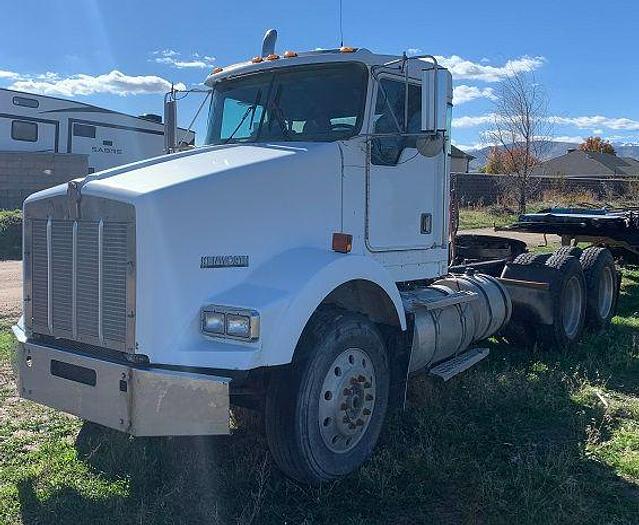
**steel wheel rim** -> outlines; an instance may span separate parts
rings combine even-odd
[[[320,393],[318,420],[321,438],[328,449],[336,453],[345,453],[353,449],[361,439],[367,429],[374,411],[376,387],[374,366],[368,354],[360,348],[349,348],[337,356],[330,367],[324,379]]]
[[[614,278],[612,272],[609,266],[603,268],[601,279],[599,284],[598,303],[598,308],[599,314],[602,319],[606,319],[608,316],[612,307],[614,291]]]
[[[566,284],[565,292],[565,299],[563,303],[563,324],[566,335],[570,338],[574,337],[578,330],[581,319],[582,313],[583,290],[580,282],[577,276],[572,276]]]

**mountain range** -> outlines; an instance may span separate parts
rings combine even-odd
[[[547,144],[542,160],[546,160],[552,158],[557,157],[566,153],[568,149],[577,148],[578,144],[567,142],[556,142],[554,141]],[[470,163],[469,167],[471,171],[475,171],[485,166],[487,157],[492,147],[488,146],[483,148],[474,150],[465,150],[465,152],[476,157]],[[612,143],[618,157],[630,157],[639,160],[639,144]]]

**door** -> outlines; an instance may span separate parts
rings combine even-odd
[[[442,190],[445,157],[443,153],[432,158],[427,158],[418,153],[416,147],[416,137],[401,136],[399,130],[403,129],[405,114],[405,82],[399,79],[383,78],[378,87],[373,123],[373,134],[389,134],[382,137],[375,137],[371,140],[368,188],[368,246],[373,251],[388,251],[426,249],[442,243],[441,206],[437,206]],[[408,97],[408,133],[419,133],[421,126],[421,91],[419,85],[410,83]]]

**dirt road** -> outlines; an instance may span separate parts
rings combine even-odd
[[[0,321],[6,320],[12,322],[16,321],[20,316],[22,308],[22,261],[0,261]]]
[[[544,234],[518,232],[496,231],[492,228],[481,228],[483,229],[463,230],[458,233],[488,235],[513,238],[524,241],[528,246],[529,250],[545,244],[544,238]],[[559,236],[555,235],[547,235],[547,243],[553,248],[557,248],[560,246],[561,240]]]

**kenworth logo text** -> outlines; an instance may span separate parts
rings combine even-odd
[[[249,267],[249,255],[221,255],[219,256],[202,256],[201,259],[200,268],[215,268],[238,267]]]

